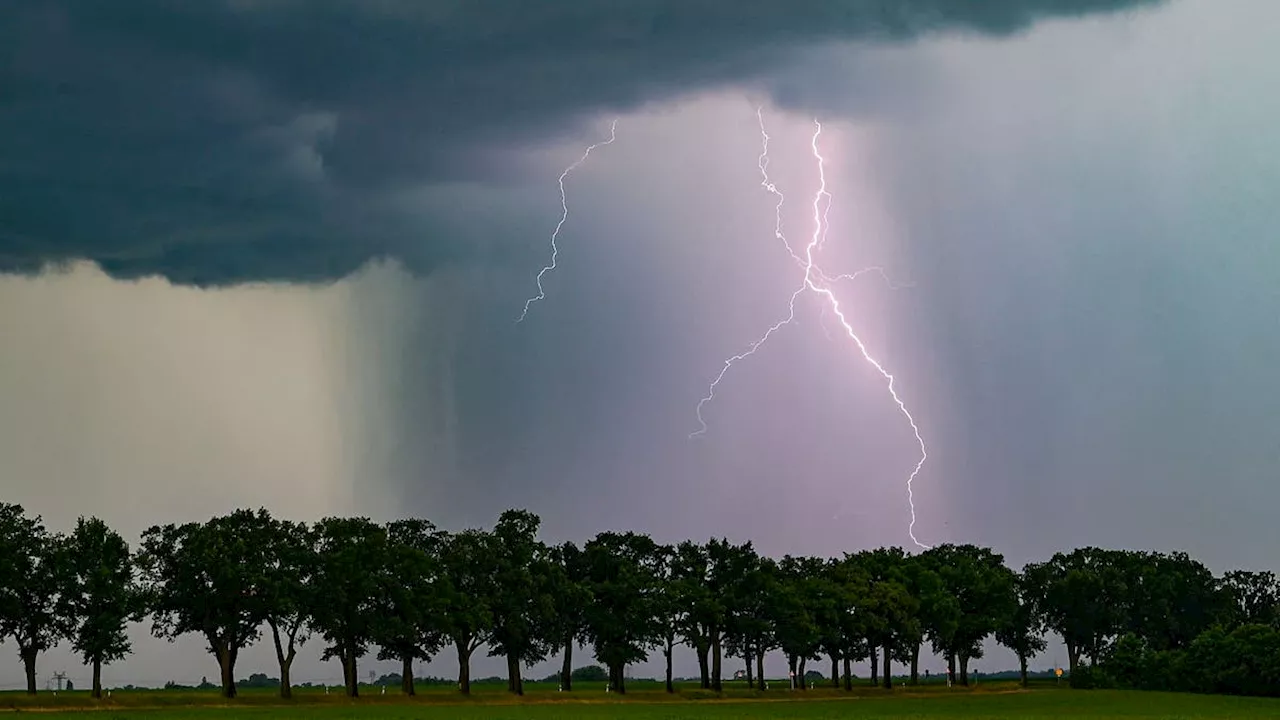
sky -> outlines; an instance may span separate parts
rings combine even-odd
[[[53,1],[0,8],[0,397],[0,475],[4,496],[66,531],[79,515],[99,515],[134,541],[144,528],[259,505],[292,519],[423,516],[448,529],[488,525],[509,506],[538,512],[547,541],[584,540],[604,529],[639,529],[664,542],[726,536],[772,554],[831,554],[890,544],[911,548],[906,481],[921,451],[883,381],[813,294],[799,296],[795,320],[724,376],[699,425],[695,409],[724,364],[782,318],[804,275],[774,236],[776,199],[762,185],[760,116],[770,137],[768,175],[785,197],[780,228],[794,244],[814,233],[815,118],[830,206],[821,263],[829,275],[883,267],[833,290],[858,337],[890,373],[929,450],[913,491],[919,541],[987,544],[1016,567],[1080,545],[1187,551],[1216,569],[1276,569],[1280,389],[1273,372],[1280,355],[1280,209],[1275,204],[1279,67],[1269,41],[1280,7],[1268,0],[865,1],[812,4],[647,0],[612,6],[577,3],[238,0],[93,4]],[[195,637],[167,645],[136,627],[134,656],[103,671],[107,684],[193,682],[217,670]],[[557,177],[616,122],[616,138],[568,175],[557,268],[543,276],[546,297],[518,319],[563,211]],[[339,680],[313,640],[295,666],[295,680]],[[67,649],[43,657],[39,672],[88,676]],[[21,666],[11,644],[0,648],[0,688],[21,685]],[[274,670],[265,645],[241,656],[240,673]],[[502,665],[478,654],[475,673],[498,674]],[[677,656],[677,674],[696,672],[689,653]],[[1013,663],[995,648],[979,667]],[[455,672],[446,656],[424,672]]]

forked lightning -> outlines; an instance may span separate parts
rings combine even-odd
[[[910,515],[908,535],[917,546],[926,550],[930,547],[918,540],[914,532],[916,520],[913,484],[928,457],[926,445],[914,418],[897,392],[895,378],[870,353],[851,325],[831,287],[837,281],[856,278],[872,271],[890,281],[882,268],[872,267],[847,274],[828,277],[817,264],[813,254],[825,243],[828,228],[827,217],[833,200],[826,189],[825,162],[819,150],[818,141],[822,131],[821,124],[815,119],[815,130],[811,140],[812,151],[817,164],[820,184],[813,201],[813,233],[802,254],[795,251],[786,239],[781,229],[781,216],[784,197],[767,175],[769,136],[765,129],[762,113],[757,110],[762,138],[762,152],[758,162],[762,177],[761,186],[777,197],[775,220],[775,235],[793,259],[804,271],[803,283],[789,296],[787,316],[774,324],[743,352],[727,359],[696,408],[696,415],[700,427],[689,436],[694,437],[707,433],[708,428],[702,413],[704,406],[714,398],[717,386],[732,366],[752,355],[779,330],[796,319],[795,302],[804,291],[811,291],[827,301],[824,308],[830,310],[862,356],[885,380],[891,397],[909,423],[920,450],[920,458],[907,478],[906,486]]]

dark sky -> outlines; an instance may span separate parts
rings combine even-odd
[[[1187,550],[1217,568],[1274,566],[1280,388],[1273,375],[1280,353],[1276,117],[1280,68],[1269,42],[1280,8],[1268,0],[923,0],[792,3],[637,0],[629,3],[263,0],[9,3],[0,15],[0,381],[0,469],[6,496],[66,529],[78,514],[99,514],[133,538],[144,526],[255,504],[304,520],[328,514],[424,515],[449,529],[490,523],[507,506],[529,507],[544,517],[547,539],[583,539],[604,528],[642,529],[665,541],[721,535],[754,540],[766,553],[829,553],[910,542],[905,482],[919,451],[883,382],[813,296],[800,296],[796,320],[723,378],[699,439],[695,407],[724,363],[782,317],[803,274],[773,237],[774,199],[760,186],[758,107],[771,134],[769,175],[785,195],[783,231],[795,243],[810,235],[817,170],[809,143],[818,117],[831,208],[822,265],[831,275],[881,265],[895,286],[872,274],[834,287],[852,327],[891,373],[930,450],[914,489],[921,541],[990,544],[1016,565],[1080,545]],[[198,679],[211,665],[196,643],[142,642],[137,656],[108,670],[108,683]],[[569,215],[543,299],[516,325],[561,213],[557,176],[618,119],[616,138],[565,179]],[[0,664],[0,685],[19,682],[18,662]],[[46,672],[75,665],[61,650],[43,665]],[[303,675],[337,676],[329,665],[311,661]]]

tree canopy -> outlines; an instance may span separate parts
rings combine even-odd
[[[458,690],[470,691],[470,660],[479,647],[506,659],[509,691],[523,693],[522,668],[559,654],[562,690],[572,691],[574,646],[588,644],[612,690],[626,693],[627,667],[659,653],[666,661],[669,690],[673,648],[687,644],[697,657],[703,687],[721,690],[727,657],[744,663],[748,683],[765,691],[765,655],[780,649],[798,691],[825,676],[809,663],[829,662],[830,684],[852,688],[854,663],[867,663],[871,683],[890,686],[895,664],[915,684],[922,651],[927,647],[947,661],[949,681],[968,684],[969,664],[992,638],[1013,652],[1025,683],[1029,665],[1054,633],[1065,643],[1072,685],[1269,694],[1280,688],[1280,584],[1272,572],[1236,570],[1217,576],[1187,554],[1079,548],[1015,570],[995,550],[971,545],[943,545],[915,555],[896,547],[864,550],[833,557],[763,556],[750,544],[721,538],[664,545],[638,532],[602,532],[583,543],[546,544],[539,536],[540,519],[526,510],[507,510],[490,529],[441,530],[427,520],[410,518],[383,524],[364,518],[325,518],[311,525],[274,518],[264,510],[240,510],[201,522],[152,526],[144,532],[136,552],[102,520],[81,518],[66,536],[50,532],[18,505],[0,504],[0,634],[16,644],[32,693],[38,656],[64,639],[94,670],[94,691],[101,692],[100,667],[130,654],[127,622],[149,616],[154,635],[168,640],[197,633],[217,662],[223,695],[236,696],[235,667],[240,652],[269,633],[280,667],[280,693],[289,697],[291,664],[311,635],[323,639],[320,657],[339,661],[348,694],[359,694],[357,662],[369,652],[402,662],[403,691],[413,693],[414,662],[428,661],[449,645],[459,658]]]

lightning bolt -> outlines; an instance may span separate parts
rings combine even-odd
[[[557,240],[560,232],[568,217],[567,197],[564,183],[567,176],[586,161],[592,151],[599,147],[611,144],[615,141],[618,119],[616,118],[611,122],[610,137],[606,140],[588,146],[580,158],[565,169],[561,174],[558,180],[562,207],[562,216],[550,237],[550,242],[552,253],[550,263],[542,268],[536,276],[537,294],[526,300],[522,311],[516,323],[522,322],[526,317],[532,304],[545,298],[545,293],[542,281],[544,274],[557,269],[558,251]]]
[[[704,406],[714,399],[717,386],[733,366],[751,356],[779,330],[794,321],[796,299],[807,290],[825,299],[824,313],[829,309],[858,350],[863,360],[871,365],[885,380],[890,396],[908,422],[920,449],[920,457],[907,478],[906,486],[910,517],[908,536],[921,549],[931,548],[916,537],[914,530],[916,520],[913,485],[928,457],[927,448],[916,421],[897,392],[895,376],[872,356],[846,316],[840,302],[830,286],[839,281],[852,280],[869,273],[878,273],[893,289],[897,288],[881,267],[872,266],[853,273],[829,276],[817,264],[813,254],[825,243],[828,227],[827,220],[833,198],[826,189],[825,161],[819,149],[818,141],[822,131],[821,123],[814,119],[815,130],[811,140],[811,149],[817,164],[820,184],[812,202],[814,230],[802,254],[795,251],[781,232],[781,212],[784,196],[769,179],[767,174],[769,137],[765,129],[762,114],[758,108],[763,148],[758,164],[762,175],[762,186],[777,197],[775,224],[775,236],[804,271],[803,283],[789,297],[787,316],[774,324],[744,351],[727,359],[709,387],[707,395],[700,400],[695,410],[700,429],[690,434],[690,439],[705,434],[708,428],[702,413]]]

